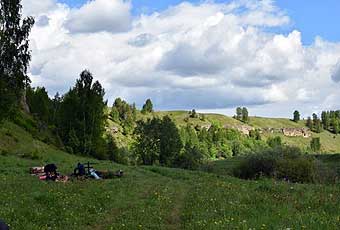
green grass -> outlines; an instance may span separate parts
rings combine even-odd
[[[301,121],[297,123],[292,121],[292,120],[284,118],[272,118],[254,117],[250,117],[249,125],[250,125],[256,128],[304,128],[305,126],[304,122],[302,121]]]
[[[6,123],[4,128],[0,129],[0,166],[0,217],[10,224],[12,229],[36,230],[41,229],[196,229],[339,229],[340,223],[340,185],[327,186],[315,185],[288,184],[269,180],[257,181],[244,181],[231,177],[202,172],[154,167],[131,167],[119,165],[106,161],[99,161],[87,158],[70,155],[33,139],[28,133],[19,127],[10,123]],[[35,177],[29,175],[28,170],[30,166],[38,166],[52,162],[57,164],[63,174],[70,174],[77,161],[89,161],[98,163],[97,168],[112,170],[122,169],[125,173],[124,177],[117,179],[98,181],[93,180],[81,181],[71,181],[66,184],[40,181]],[[39,159],[24,158],[22,153],[38,152]],[[229,169],[238,162],[236,158],[228,165]],[[218,170],[222,170],[222,162],[215,162],[220,165]]]

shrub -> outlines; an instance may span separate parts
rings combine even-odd
[[[325,176],[330,179],[331,182],[336,180],[334,174],[326,168],[318,165],[314,157],[303,155],[300,149],[295,147],[283,146],[285,147],[279,147],[267,150],[263,150],[259,153],[249,155],[242,160],[239,166],[234,169],[233,174],[237,177],[244,179],[257,179],[263,176],[265,177],[278,179],[296,183],[305,183],[322,182],[322,178]]]
[[[278,137],[272,137],[268,138],[267,143],[270,147],[275,148],[282,146],[282,140],[280,136],[276,136]]]
[[[315,152],[320,151],[321,147],[321,145],[320,138],[313,138],[311,141],[310,145],[312,150],[313,151]]]
[[[314,159],[306,157],[301,156],[297,158],[281,158],[277,159],[276,169],[275,170],[275,176],[277,179],[284,180],[295,183],[310,183],[314,182],[314,180],[315,164]]]
[[[240,178],[245,179],[257,179],[262,176],[271,177],[274,175],[274,171],[276,166],[276,160],[274,156],[269,154],[254,154],[256,155],[252,155],[248,156],[241,162],[239,166],[234,169],[234,175]]]

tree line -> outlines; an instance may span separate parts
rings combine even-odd
[[[324,132],[322,131],[326,130],[335,134],[339,134],[340,132],[340,110],[335,110],[337,111],[322,111],[321,116],[321,118],[315,113],[312,114],[312,116],[307,117],[306,124],[307,127],[314,132],[319,133]],[[300,115],[299,111],[295,110],[293,114],[293,121],[295,122],[299,122],[300,120]]]

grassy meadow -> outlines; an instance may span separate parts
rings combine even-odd
[[[182,229],[340,229],[340,185],[324,185],[292,184],[270,180],[246,181],[227,176],[222,170],[227,170],[238,163],[236,157],[227,167],[224,161],[218,162],[219,166],[211,166],[218,171],[212,173],[155,167],[139,167],[118,165],[108,161],[101,161],[70,155],[34,139],[33,137],[21,128],[11,123],[6,123],[4,128],[0,129],[0,163],[0,218],[4,220],[14,229],[34,230],[39,229]],[[125,176],[118,179],[97,181],[93,180],[79,181],[71,181],[67,183],[42,182],[28,172],[30,167],[43,165],[47,163],[56,163],[62,174],[70,174],[78,161],[84,162],[89,161],[97,163],[96,168],[115,171],[121,169],[125,172]],[[334,158],[327,161],[334,162]]]

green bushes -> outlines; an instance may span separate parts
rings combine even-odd
[[[234,176],[244,179],[258,179],[261,177],[274,178],[279,180],[283,180],[295,183],[334,183],[337,179],[335,174],[328,170],[326,166],[319,162],[312,156],[302,154],[301,150],[295,147],[283,146],[274,149],[264,150],[263,151],[246,157],[241,161],[240,165],[235,168],[233,172]]]
[[[294,183],[298,182],[303,183],[310,183],[314,182],[314,180],[315,164],[314,159],[306,157],[301,156],[297,158],[282,158],[277,160],[277,162],[275,172],[275,177],[278,179],[282,180],[286,180]]]
[[[247,156],[241,163],[238,167],[235,168],[234,173],[235,176],[244,179],[257,179],[263,176],[269,177],[273,177],[277,162],[275,156],[274,156],[270,154],[266,153],[264,154],[259,154]]]

